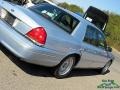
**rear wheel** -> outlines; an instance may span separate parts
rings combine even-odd
[[[54,76],[59,79],[63,78],[69,75],[69,74],[73,68],[75,64],[75,57],[68,57],[66,58],[56,67],[54,72]]]
[[[108,61],[105,66],[101,69],[101,74],[106,74],[109,69],[110,65],[111,67],[112,61]]]

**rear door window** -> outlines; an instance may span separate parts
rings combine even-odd
[[[106,42],[104,34],[97,29],[91,26],[87,26],[87,28],[86,33],[84,38],[84,42],[99,48],[101,49],[105,49],[106,47]]]
[[[97,46],[102,49],[105,49],[107,46],[105,38],[105,36],[103,35],[104,34],[99,31],[97,31],[97,38],[98,36]]]
[[[86,35],[85,33],[84,42],[85,42],[91,45],[97,46],[97,36],[95,28],[94,28],[91,26],[87,26]]]

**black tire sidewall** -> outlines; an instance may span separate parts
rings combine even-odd
[[[106,74],[110,67],[112,63],[112,61],[108,61],[102,69],[101,72],[101,74],[104,74],[102,75]],[[110,64],[105,72],[105,70],[104,70],[106,66],[109,62]]]

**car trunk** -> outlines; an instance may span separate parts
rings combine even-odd
[[[66,38],[62,38],[63,40],[67,40],[71,38],[71,36],[61,28],[56,25],[49,20],[48,20],[42,16],[36,14],[27,8],[22,7],[18,5],[11,4],[7,2],[3,2],[5,3],[1,4],[0,13],[0,18],[16,31],[21,34],[21,35],[26,36],[28,32],[29,32],[33,29],[37,27],[44,27],[44,29],[45,29],[47,33],[47,36],[46,47],[49,48],[55,49],[51,47],[51,44],[52,46],[55,41],[57,44],[56,38],[61,40],[61,38],[61,37],[65,37]],[[51,42],[52,39],[52,44]],[[27,36],[26,38],[28,38]]]
[[[104,32],[106,28],[108,22],[108,18],[109,18],[107,14],[106,14],[102,11],[94,7],[90,6],[86,12],[85,11],[84,18],[86,19],[95,25],[101,30]]]

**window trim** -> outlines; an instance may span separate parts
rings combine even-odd
[[[86,31],[84,37],[83,42],[91,46],[104,50],[106,50],[107,45],[105,37],[103,33],[96,28],[90,25],[87,25]],[[88,27],[91,27],[97,30],[95,31],[96,33],[96,37],[98,40],[97,32],[99,32],[104,36],[105,42],[105,47],[103,48],[101,48],[97,46],[92,44],[85,41],[84,42],[85,37]]]
[[[98,29],[96,33],[98,34],[99,33],[103,36],[104,40],[104,46],[105,44],[104,48],[102,48],[98,47],[98,48],[106,50],[107,46],[106,40],[105,37],[105,35],[100,31]],[[98,35],[97,38],[99,39]]]
[[[87,42],[84,40],[88,29],[90,27],[95,28],[93,26],[89,25],[87,25],[86,30],[84,37],[83,42],[88,44],[92,46],[95,46],[96,48],[96,46],[92,44]]]

